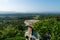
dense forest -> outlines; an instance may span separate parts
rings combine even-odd
[[[41,40],[42,40],[46,39],[44,37],[45,34],[50,34],[50,40],[60,40],[60,14],[20,14],[16,15],[16,13],[14,17],[14,14],[9,15],[11,14],[9,14],[5,15],[7,14],[3,15],[4,14],[0,15],[0,40],[25,40],[24,33],[27,27],[25,26],[24,21],[27,20],[32,19],[39,20],[41,21],[34,23],[36,24],[31,24],[33,25],[33,29],[41,35]],[[39,31],[38,32],[38,30],[39,30]]]

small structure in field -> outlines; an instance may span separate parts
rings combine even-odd
[[[32,24],[38,22],[40,20],[26,20],[23,22],[27,25],[25,26],[30,25],[32,26]]]

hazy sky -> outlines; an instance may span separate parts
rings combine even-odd
[[[0,0],[0,11],[10,11],[23,12],[60,12],[60,0]]]

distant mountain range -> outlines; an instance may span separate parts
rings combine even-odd
[[[26,13],[14,12],[1,12],[0,10],[0,16],[25,16],[36,15],[60,15],[60,13],[58,12],[47,12],[43,13],[45,12],[41,13]]]

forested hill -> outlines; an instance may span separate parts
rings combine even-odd
[[[44,39],[45,37],[44,36],[46,33],[51,35],[51,38],[49,35],[50,38],[48,39],[55,40],[60,40],[60,14],[58,13],[54,14],[50,13],[52,14],[48,13],[50,14],[46,13],[10,13],[12,14],[8,13],[3,13],[5,14],[0,13],[0,40],[25,40],[24,33],[27,27],[25,26],[24,21],[26,20],[35,19],[40,20],[40,21],[32,25],[35,27],[32,29],[36,30],[36,33],[37,31],[41,36],[41,40],[44,40],[42,39],[46,40]],[[40,31],[38,31],[38,30],[39,30]]]

